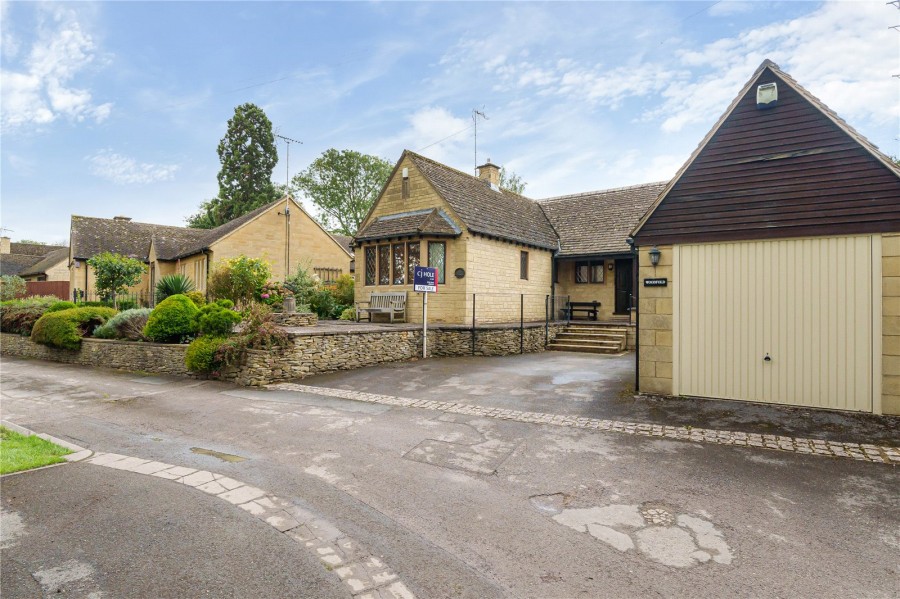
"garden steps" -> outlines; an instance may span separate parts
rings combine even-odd
[[[626,345],[627,331],[625,327],[593,323],[589,324],[577,323],[579,324],[569,324],[552,342],[548,344],[547,349],[553,351],[569,351],[606,354],[619,353],[625,350]]]

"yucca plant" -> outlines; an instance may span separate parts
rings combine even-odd
[[[157,283],[155,291],[156,295],[156,302],[158,303],[172,295],[181,294],[185,294],[195,290],[195,286],[193,282],[183,274],[171,274],[162,277]]]

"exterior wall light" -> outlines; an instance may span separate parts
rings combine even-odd
[[[660,263],[661,252],[656,246],[652,246],[654,247],[649,251],[649,255],[650,261],[652,266],[655,267]]]

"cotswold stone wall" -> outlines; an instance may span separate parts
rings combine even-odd
[[[275,313],[275,320],[280,326],[287,327],[300,327],[315,326],[318,321],[316,313],[292,312],[290,313]]]
[[[315,333],[311,331],[292,334],[289,347],[270,351],[248,350],[240,364],[222,371],[217,378],[248,386],[257,386],[342,370],[350,370],[387,362],[407,361],[422,355],[422,331],[408,330]],[[185,345],[173,345],[92,339],[83,340],[81,349],[74,351],[53,349],[32,342],[29,338],[3,333],[0,337],[0,351],[5,355],[153,373],[191,376],[184,364]],[[499,326],[495,328],[476,329],[474,355],[493,356],[517,354],[520,350],[520,335],[518,327]],[[429,358],[472,355],[472,330],[459,328],[435,328],[428,331]],[[529,325],[524,330],[521,349],[527,353],[543,350],[545,345],[545,329],[543,325]],[[564,325],[549,325],[549,340],[553,340]]]
[[[42,359],[59,362],[95,366],[133,371],[184,376],[191,376],[185,365],[184,356],[187,345],[175,345],[95,339],[84,339],[79,350],[56,349],[32,342],[30,338],[3,332],[0,336],[0,353],[11,356]]]

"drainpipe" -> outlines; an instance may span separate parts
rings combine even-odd
[[[640,371],[640,362],[639,358],[640,352],[640,327],[639,292],[640,288],[639,279],[639,249],[632,237],[628,237],[626,241],[631,248],[633,256],[633,303],[632,307],[636,312],[635,325],[635,393],[639,393],[640,389],[639,379]]]

